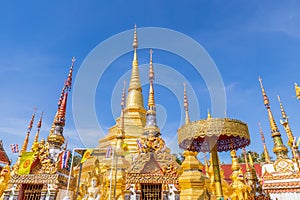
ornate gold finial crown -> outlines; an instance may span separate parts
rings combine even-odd
[[[149,90],[148,105],[149,109],[155,106],[154,89],[153,85],[154,79],[154,71],[153,67],[152,56],[153,52],[151,48],[149,52],[150,54],[150,58],[149,75],[149,79],[150,85]]]
[[[136,49],[138,48],[138,44],[137,33],[137,27],[135,23],[134,28],[134,37],[133,44],[133,48]]]
[[[261,77],[258,78],[262,92],[264,103],[264,104],[268,109],[270,107],[270,103],[265,91],[264,87],[263,86]]]
[[[283,119],[287,120],[287,118],[288,118],[284,109],[279,95],[277,95],[278,100],[280,104],[280,106],[282,117]]]

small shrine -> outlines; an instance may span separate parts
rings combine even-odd
[[[76,58],[73,58],[69,73],[59,99],[57,112],[54,118],[53,124],[46,142],[43,138],[39,142],[39,135],[42,124],[42,113],[37,125],[37,131],[30,150],[28,148],[29,138],[33,125],[36,113],[32,115],[28,128],[28,130],[16,163],[13,165],[10,179],[7,188],[4,192],[4,200],[12,199],[33,200],[45,199],[62,199],[66,194],[69,173],[68,164],[68,160],[70,157],[70,152],[66,151],[66,146],[63,146],[65,139],[63,135],[63,128],[65,125],[65,118],[68,93],[71,88],[72,80],[73,66]],[[74,189],[72,183],[70,188]],[[66,155],[67,155],[63,160],[62,157]],[[71,177],[72,182],[75,180]]]

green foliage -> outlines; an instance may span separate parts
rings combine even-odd
[[[172,154],[175,158],[177,163],[180,165],[181,165],[184,159],[184,155],[183,157],[182,153],[177,153],[179,154]]]

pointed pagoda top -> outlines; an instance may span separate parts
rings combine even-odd
[[[277,95],[278,100],[280,105],[280,108],[282,116],[283,119],[287,120],[288,118],[284,109],[279,95]]]
[[[149,76],[150,87],[149,89],[148,106],[149,109],[155,106],[154,89],[153,85],[154,79],[154,72],[152,58],[152,54],[153,52],[151,48],[150,50],[150,59]]]
[[[265,162],[267,163],[271,163],[271,161],[267,147],[265,141],[265,139],[261,124],[260,121],[258,124],[259,126],[261,138],[263,145],[265,158]]]
[[[41,126],[42,126],[42,122],[43,112],[42,112],[39,120],[37,126],[37,131],[35,136],[34,141],[31,148],[33,152],[34,151],[35,151],[38,144],[38,140]]]
[[[137,33],[137,27],[135,23],[134,28],[134,35],[133,44],[133,48],[136,49],[138,48],[138,44]]]
[[[285,111],[283,106],[279,95],[277,97],[280,104],[280,108],[282,117],[282,119],[280,119],[280,122],[283,126],[288,137],[288,144],[292,149],[293,152],[293,146],[294,136],[291,129],[289,125],[288,117]]]
[[[157,125],[156,114],[156,108],[154,94],[154,88],[153,84],[154,80],[154,72],[152,60],[152,54],[153,52],[151,48],[150,50],[150,55],[149,74],[149,88],[148,105],[148,109],[146,113],[146,125],[144,128],[146,136],[147,135],[151,134],[155,135],[155,134],[160,132],[160,130]]]
[[[66,109],[68,93],[71,89],[72,83],[72,77],[74,64],[76,60],[75,57],[72,57],[72,64],[71,64],[68,76],[64,84],[64,86],[61,92],[58,104],[58,108],[57,115],[56,119],[55,124],[59,124],[63,126],[65,125],[65,121]]]
[[[187,93],[186,88],[186,82],[184,82],[184,101],[185,115],[185,124],[191,123],[190,122],[188,107],[189,106]]]
[[[267,108],[271,107],[270,106],[269,100],[266,94],[265,90],[263,86],[261,77],[258,78],[258,79],[260,83],[260,85],[262,92],[264,103],[264,104],[266,107]]]
[[[57,148],[61,148],[61,145],[64,144],[65,138],[64,140],[63,132],[63,128],[65,125],[65,120],[67,103],[68,93],[71,89],[72,83],[72,77],[74,64],[76,60],[75,57],[72,57],[72,64],[71,64],[68,76],[64,83],[64,86],[61,92],[58,103],[58,108],[56,114],[54,118],[53,124],[48,137],[48,141],[51,145],[56,147]]]
[[[270,109],[270,103],[265,91],[265,90],[262,83],[262,79],[259,77],[260,86],[262,91],[263,98],[265,107],[267,108],[269,115],[269,120],[272,133],[273,132],[277,131],[279,132],[278,128],[274,119],[272,113]]]
[[[26,136],[23,142],[22,149],[21,147],[20,155],[24,152],[28,151],[27,150],[27,148],[29,140],[30,132],[31,132],[35,117],[36,112],[36,108],[34,108],[34,113],[33,113],[30,121],[28,126]]]
[[[134,54],[132,64],[132,70],[131,77],[128,90],[128,94],[126,102],[126,107],[139,107],[143,108],[144,106],[143,102],[142,89],[140,82],[140,79],[138,66],[137,49],[138,45],[137,36],[136,26],[135,25],[134,33],[133,46],[134,50]]]
[[[288,158],[287,153],[288,151],[282,141],[281,135],[277,126],[275,120],[271,111],[270,104],[269,100],[267,96],[264,88],[262,83],[262,79],[259,77],[260,86],[261,88],[264,101],[264,104],[268,112],[268,116],[271,130],[272,135],[274,144],[273,152],[276,154],[277,158],[277,159],[282,158]]]

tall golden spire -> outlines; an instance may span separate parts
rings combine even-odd
[[[264,151],[265,161],[266,163],[270,163],[272,162],[270,158],[269,153],[267,149],[266,142],[265,144],[265,139],[264,135],[260,122],[258,123],[259,125],[261,138],[263,145]]]
[[[136,24],[134,30],[134,35],[133,44],[134,54],[132,64],[132,72],[129,86],[128,90],[128,94],[127,98],[126,105],[127,108],[132,107],[144,107],[143,100],[142,92],[142,88],[140,83],[140,79],[138,65],[138,59],[137,54],[138,42],[137,37]]]
[[[281,113],[282,115],[282,119],[280,119],[280,122],[283,126],[285,130],[285,131],[287,134],[289,140],[288,141],[288,145],[292,148],[293,148],[293,144],[294,138],[293,134],[289,125],[288,116],[287,116],[282,104],[279,94],[278,96],[277,95],[278,99],[278,100],[280,104]]]
[[[26,137],[25,137],[20,153],[20,157],[22,154],[22,153],[27,151],[27,148],[30,134],[34,121],[35,116],[36,112],[36,108],[34,108],[34,113],[33,113],[27,129]]]
[[[37,150],[38,145],[38,141],[41,125],[42,127],[42,122],[43,112],[42,112],[38,123],[37,126],[37,131],[35,136],[34,141],[32,145],[31,150],[33,151]]]
[[[146,135],[151,134],[155,135],[155,134],[160,132],[160,130],[157,125],[156,114],[156,108],[154,94],[154,88],[153,84],[154,80],[154,72],[152,58],[152,54],[153,52],[151,48],[150,50],[150,55],[149,74],[149,88],[148,105],[148,109],[146,113],[146,125],[144,128],[146,132]]]
[[[268,116],[270,124],[271,131],[274,144],[273,152],[276,154],[277,159],[282,158],[288,158],[287,154],[288,152],[287,147],[283,144],[282,140],[281,135],[277,126],[270,108],[270,103],[265,91],[265,90],[262,84],[262,80],[259,76],[260,87],[261,87],[264,103],[265,106],[268,112]]]
[[[184,102],[185,116],[185,124],[191,123],[190,122],[188,107],[189,105],[188,100],[186,88],[186,82],[184,82]]]

